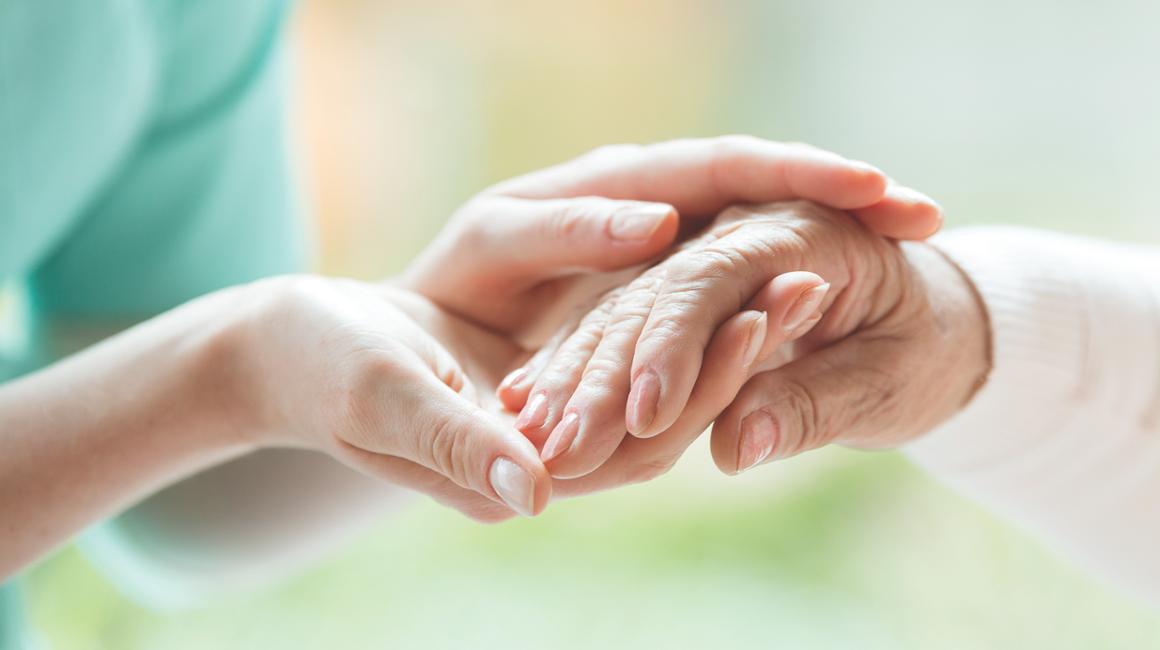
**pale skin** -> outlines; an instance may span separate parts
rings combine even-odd
[[[445,233],[394,287],[300,275],[273,279],[214,293],[146,322],[30,376],[0,386],[0,533],[0,579],[12,574],[92,522],[108,517],[167,485],[261,449],[298,448],[321,452],[364,474],[422,492],[476,519],[489,522],[542,511],[552,494],[552,481],[535,445],[518,432],[491,397],[499,378],[529,355],[575,306],[593,302],[624,271],[661,256],[677,235],[679,219],[708,218],[730,204],[805,198],[851,212],[880,234],[921,238],[937,229],[942,215],[929,199],[893,183],[872,167],[807,147],[739,137],[605,149],[572,162],[499,185],[466,205]],[[335,481],[334,492],[321,495],[339,507],[357,485]],[[770,289],[773,296],[811,278],[793,275]],[[287,478],[303,467],[287,466]]]
[[[525,406],[516,425],[538,444],[550,472],[557,477],[557,493],[576,494],[652,478],[667,471],[696,437],[712,423],[712,453],[719,468],[731,474],[835,442],[865,448],[892,448],[926,432],[961,408],[985,378],[989,365],[989,323],[969,279],[930,245],[893,243],[876,236],[844,213],[799,202],[729,209],[706,232],[620,290],[611,294],[546,354],[520,370],[501,389],[508,402]],[[640,390],[641,376],[654,371],[661,384]],[[805,268],[819,273],[791,275],[790,270]]]

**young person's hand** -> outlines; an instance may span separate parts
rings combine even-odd
[[[235,428],[252,433],[259,446],[300,446],[322,450],[363,472],[424,492],[478,520],[499,520],[514,514],[533,515],[544,509],[551,491],[550,480],[533,446],[511,426],[511,417],[502,415],[492,392],[504,369],[511,366],[519,349],[508,341],[455,318],[418,295],[388,286],[310,276],[291,276],[266,280],[235,290],[243,307],[221,356],[223,385],[218,388],[236,417]]]
[[[214,292],[142,323],[37,372],[0,385],[0,433],[6,453],[0,454],[0,522],[11,524],[0,537],[0,581],[91,523],[115,514],[183,478],[267,447],[297,447],[323,451],[369,475],[418,490],[483,522],[541,512],[549,498],[552,483],[533,445],[515,429],[492,395],[496,381],[520,351],[506,339],[455,318],[418,296],[388,286],[308,276],[274,278]],[[295,508],[295,498],[269,502]]]
[[[727,209],[707,232],[608,298],[537,367],[525,368],[533,383],[532,396],[516,425],[535,441],[544,441],[542,455],[553,476],[579,479],[557,482],[557,493],[578,493],[651,478],[667,470],[696,436],[717,418],[712,448],[719,467],[730,472],[836,441],[861,446],[890,446],[926,430],[963,405],[986,368],[986,323],[966,279],[930,247],[915,244],[902,246],[871,233],[848,215],[804,202]],[[964,370],[947,379],[941,373],[950,364]],[[774,354],[779,343],[794,341]]]

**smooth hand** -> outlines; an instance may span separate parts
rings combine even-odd
[[[252,432],[258,446],[299,446],[322,450],[363,472],[428,494],[478,520],[495,521],[519,514],[534,515],[546,507],[552,483],[533,446],[511,426],[492,394],[497,380],[519,351],[506,340],[450,316],[420,296],[387,286],[309,276],[292,276],[262,281],[233,291],[241,309],[220,357],[221,394],[237,417],[236,428]]]

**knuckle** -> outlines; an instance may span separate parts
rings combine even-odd
[[[274,313],[284,316],[291,313],[295,313],[307,306],[320,303],[327,294],[328,281],[318,276],[307,274],[291,274],[263,279],[253,283],[258,295],[262,296],[266,307]]]
[[[642,341],[660,342],[681,340],[689,334],[690,321],[696,310],[697,303],[686,294],[673,294],[673,300],[660,311],[647,330],[642,336]]]
[[[698,283],[708,280],[731,278],[749,268],[751,264],[744,252],[736,248],[717,245],[712,245],[689,251],[675,263],[669,276],[670,281]]]
[[[621,360],[606,356],[602,356],[591,359],[582,373],[581,382],[586,390],[594,391],[598,394],[610,393],[617,385],[623,383],[628,369],[627,365]]]
[[[559,389],[572,385],[579,380],[583,369],[591,357],[600,339],[601,330],[594,328],[574,332],[546,365],[537,382],[537,388]]]
[[[498,206],[510,199],[485,196],[472,198],[454,214],[446,230],[449,234],[451,239],[461,246],[470,247],[482,246],[487,244],[489,230],[486,225],[494,222],[497,218]]]
[[[666,310],[695,311],[708,299],[717,297],[722,290],[736,293],[735,301],[739,307],[747,297],[746,283],[740,281],[753,276],[760,263],[752,254],[743,247],[711,245],[699,249],[687,251],[674,259],[666,271],[664,305]]]
[[[833,434],[828,429],[829,424],[822,416],[819,406],[819,401],[813,391],[807,384],[790,378],[778,388],[782,393],[783,402],[788,405],[787,412],[799,434],[792,448],[785,451],[795,454],[820,447],[833,438]]]
[[[663,307],[656,310],[646,329],[641,336],[636,349],[652,351],[664,350],[671,354],[679,355],[682,351],[677,344],[688,339],[705,328],[698,327],[697,316],[699,310],[697,298],[692,292],[673,292]]]
[[[392,384],[392,375],[396,373],[397,364],[388,354],[362,352],[356,354],[356,358],[347,362],[351,369],[347,376],[347,382],[340,390],[337,401],[337,411],[340,424],[337,430],[346,433],[342,436],[351,444],[373,451],[379,447],[375,442],[375,433],[379,431],[385,418],[379,397],[383,386]]]
[[[470,475],[467,470],[467,460],[468,456],[467,441],[468,437],[460,424],[445,417],[439,417],[428,425],[428,434],[425,444],[421,444],[418,450],[420,457],[420,463],[428,466],[461,486],[465,486]]]
[[[556,239],[571,240],[584,233],[587,225],[602,219],[609,212],[608,201],[604,199],[592,198],[585,198],[574,200],[569,200],[539,222],[542,236],[549,239]]]

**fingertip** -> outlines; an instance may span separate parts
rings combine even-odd
[[[534,482],[535,486],[533,504],[531,516],[537,516],[545,510],[551,499],[553,491],[553,482],[552,477],[543,463],[538,463],[534,473]]]
[[[678,212],[672,205],[662,204],[667,209],[654,230],[644,243],[648,250],[658,253],[668,248],[676,241],[680,228],[680,216]]]
[[[550,431],[546,431],[550,413],[550,406],[548,396],[542,391],[538,391],[531,396],[521,408],[513,426],[536,446],[540,447],[545,441]]]
[[[870,205],[880,200],[886,195],[889,184],[889,179],[883,171],[865,162],[849,160],[847,163],[846,172],[851,190],[851,201],[857,201],[858,205]]]
[[[713,423],[710,435],[710,450],[714,463],[722,473],[732,476],[739,473],[738,466],[739,457],[737,441],[738,437],[738,427],[736,419],[728,417],[728,412],[733,409],[726,409]]]
[[[923,234],[917,239],[924,240],[932,236],[941,230],[945,220],[945,214],[940,204],[932,202],[922,204],[915,208],[919,213],[915,220],[925,225],[925,234]],[[921,232],[921,230],[916,227],[916,231]]]
[[[517,414],[525,406],[530,389],[529,374],[526,368],[522,367],[510,373],[504,379],[496,389],[496,396],[506,410]]]
[[[913,189],[897,185],[891,185],[882,200],[872,205],[854,210],[856,215],[866,227],[878,234],[896,239],[920,241],[930,237],[941,229],[944,219],[943,210],[939,204],[929,197]]]
[[[500,455],[493,460],[488,471],[488,481],[496,495],[506,505],[514,511],[525,517],[535,516],[544,511],[551,497],[552,485],[551,478],[543,464],[538,458],[521,458],[517,461],[506,455]],[[527,454],[513,454],[513,456],[524,456]]]
[[[664,203],[636,201],[618,201],[619,205],[608,215],[605,227],[606,236],[617,245],[642,246],[670,243],[675,237],[680,216],[672,205]]]
[[[661,383],[655,371],[647,368],[637,374],[631,382],[629,395],[626,406],[626,429],[629,434],[639,438],[651,437],[657,434],[649,430],[656,416],[661,393]]]

